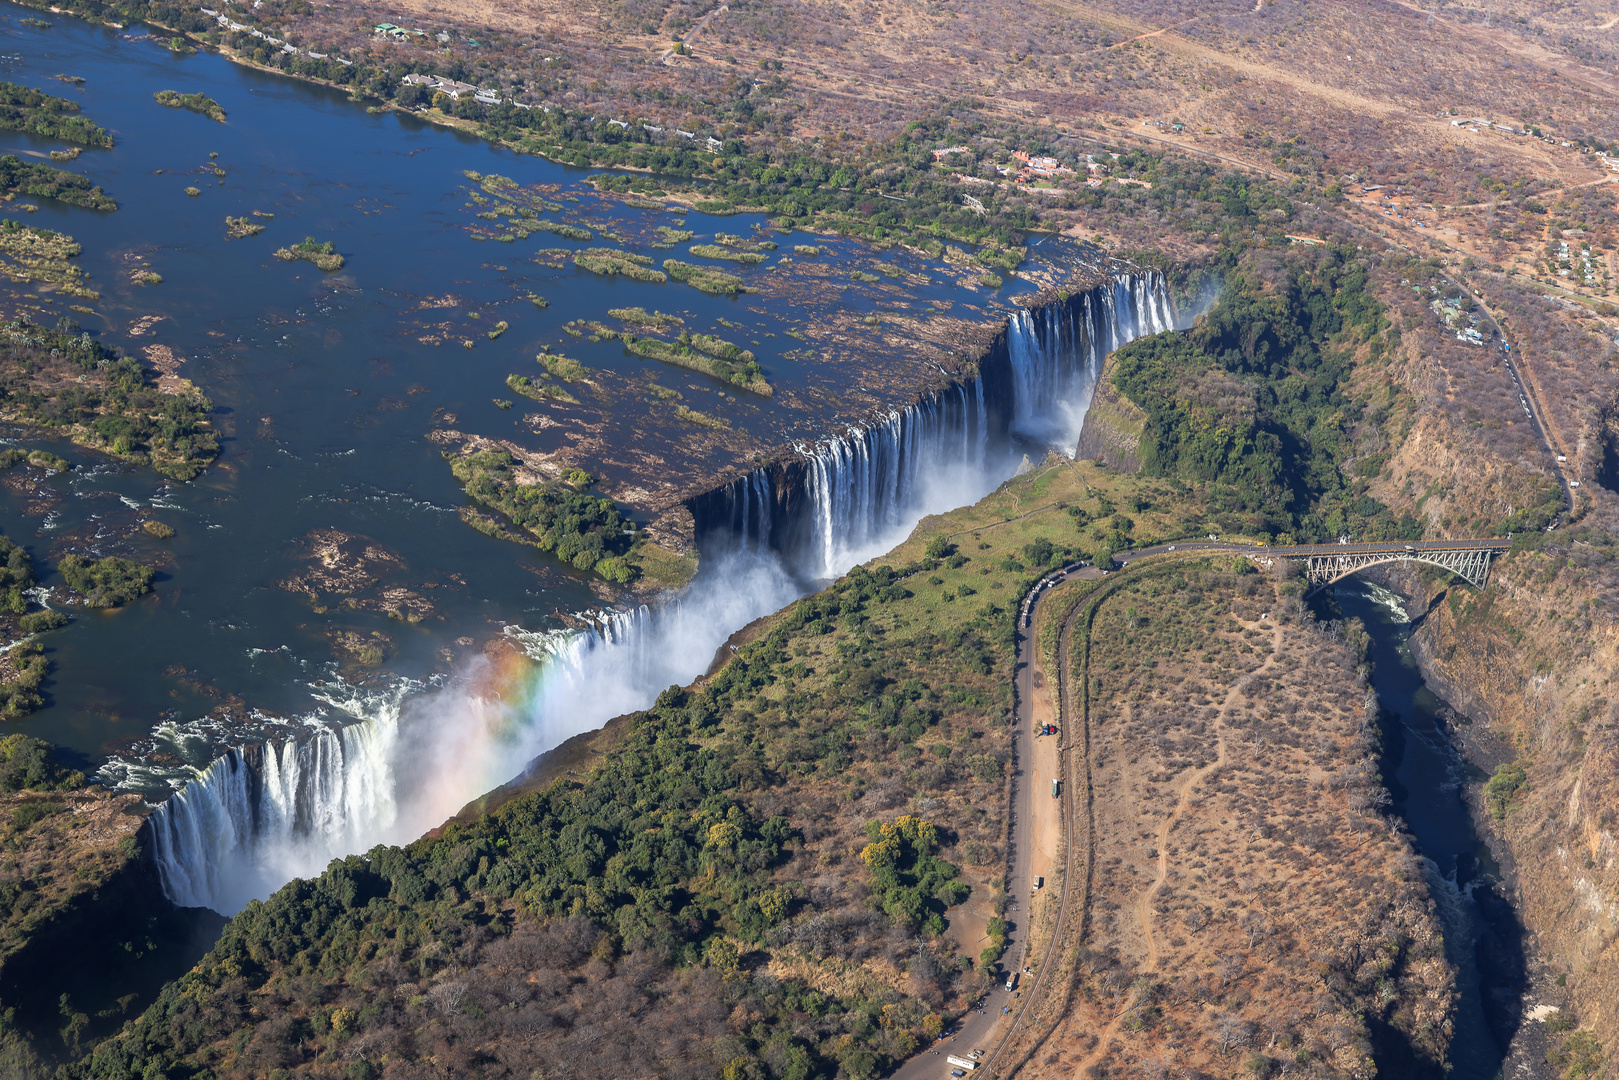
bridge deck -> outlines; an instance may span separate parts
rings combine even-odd
[[[1476,550],[1505,551],[1511,547],[1511,540],[1499,538],[1416,542],[1359,543],[1279,546],[1263,546],[1257,549],[1262,553],[1285,558],[1297,558],[1310,556],[1399,554],[1407,553],[1470,551]]]

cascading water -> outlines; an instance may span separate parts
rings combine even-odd
[[[1175,318],[1163,274],[1151,272],[1125,276],[1047,307],[1015,312],[1008,324],[1002,371],[989,371],[995,359],[987,360],[978,377],[959,383],[816,446],[798,448],[801,461],[757,469],[693,504],[705,555],[736,548],[777,551],[790,570],[809,581],[829,579],[899,543],[921,517],[975,501],[1013,473],[1025,449],[1056,447],[1072,454],[1106,354],[1138,337],[1174,328]]]
[[[166,892],[175,903],[232,912],[293,878],[319,873],[331,859],[416,838],[565,739],[652,703],[659,691],[700,676],[731,632],[901,541],[923,516],[976,501],[1014,472],[1025,448],[1056,445],[1071,452],[1104,356],[1137,336],[1173,327],[1173,315],[1161,274],[1129,275],[1036,312],[1018,312],[1009,325],[1004,353],[987,359],[979,377],[936,392],[863,428],[802,451],[797,463],[753,471],[695,504],[704,569],[693,588],[665,608],[607,616],[591,631],[517,635],[535,664],[519,674],[480,663],[446,687],[385,697],[327,687],[328,714],[310,719],[311,736],[228,753],[203,770],[151,815],[152,847]]]
[[[1162,275],[1154,273],[1117,279],[1111,288],[1104,287],[1082,293],[1068,303],[1015,313],[1008,330],[1008,347],[1014,384],[1012,432],[1029,440],[1074,452],[1103,360],[1110,352],[1135,338],[1173,328],[1175,320]]]

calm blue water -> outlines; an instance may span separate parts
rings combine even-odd
[[[456,518],[464,499],[430,434],[444,430],[576,453],[610,494],[660,490],[739,466],[759,447],[818,436],[873,403],[869,379],[845,357],[785,358],[787,351],[815,348],[784,333],[843,312],[934,310],[977,319],[996,298],[956,285],[941,266],[900,251],[877,253],[825,238],[780,236],[781,254],[806,241],[827,247],[827,271],[793,286],[778,284],[779,270],[721,264],[765,291],[736,300],[708,297],[683,284],[645,285],[537,263],[538,248],[629,247],[659,259],[692,255],[651,249],[652,229],[684,217],[699,241],[764,225],[761,219],[636,210],[594,194],[581,171],[507,153],[476,139],[394,114],[370,115],[342,94],[245,69],[209,53],[177,58],[134,28],[121,32],[54,15],[47,30],[21,24],[38,13],[0,4],[0,77],[74,99],[118,141],[63,165],[91,177],[122,205],[109,215],[41,201],[35,214],[8,203],[0,213],[75,236],[100,300],[71,315],[87,329],[136,354],[155,344],[186,360],[180,372],[215,400],[225,453],[198,481],[181,485],[54,443],[79,469],[51,479],[17,469],[0,501],[0,527],[45,565],[69,551],[131,555],[163,570],[154,596],[119,612],[79,614],[69,628],[43,638],[55,667],[46,708],[12,727],[55,742],[87,769],[162,724],[216,716],[220,738],[253,728],[253,710],[294,718],[315,706],[308,684],[332,674],[334,634],[386,635],[384,672],[428,678],[515,622],[536,630],[599,602],[586,581],[542,554],[481,536]],[[561,324],[627,305],[661,310],[755,350],[778,394],[768,402],[688,371],[664,367],[565,335]],[[337,606],[323,613],[277,584],[307,565],[307,537],[318,528],[369,538],[398,556],[377,587],[405,586],[431,599],[437,615],[415,625]],[[564,210],[545,215],[621,235],[578,244],[545,233],[513,244],[479,240],[466,169],[541,186]],[[509,373],[536,375],[542,344],[579,358],[595,370],[593,385],[573,387],[582,405],[495,407]],[[681,424],[647,390],[653,377],[694,408],[727,418],[733,430],[716,442]],[[270,257],[273,250],[309,235],[335,242],[348,264],[336,275]],[[157,89],[207,93],[229,113],[225,124],[153,102]],[[905,288],[851,283],[848,270],[880,260],[913,272]],[[867,363],[896,363],[879,344],[881,332],[854,321],[847,352]],[[59,143],[0,132],[0,152],[43,158]],[[223,219],[273,213],[258,237],[227,240]],[[138,531],[139,520],[154,515],[179,530],[173,541],[156,542]],[[156,747],[201,761],[213,753],[206,742]],[[136,267],[162,274],[160,286],[130,284]],[[499,319],[511,329],[493,342],[484,333]],[[85,77],[82,87],[55,80],[58,73]],[[52,320],[65,303],[45,297]]]

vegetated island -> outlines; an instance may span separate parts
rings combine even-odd
[[[204,396],[161,393],[150,380],[150,372],[133,359],[104,346],[65,319],[53,330],[22,317],[0,325],[0,419],[66,434],[76,443],[132,463],[147,464],[165,475],[186,481],[193,478],[218,456],[218,440],[208,418],[213,404]]]
[[[617,584],[630,584],[640,575],[636,566],[625,557],[632,545],[625,532],[628,521],[610,499],[587,493],[594,478],[577,470],[564,481],[551,483],[526,482],[519,474],[510,451],[486,450],[467,454],[446,453],[453,475],[463,484],[469,497],[504,516],[528,535],[514,538],[499,522],[484,515],[464,515],[469,524],[491,535],[508,539],[517,538],[544,551],[554,551],[560,559]]]
[[[233,239],[250,237],[264,231],[266,226],[247,217],[236,218],[226,215],[225,222],[228,238]]]
[[[275,257],[287,261],[305,260],[313,264],[323,271],[331,272],[341,269],[344,264],[344,258],[336,252],[335,244],[331,241],[321,242],[310,236],[306,236],[305,240],[295,245],[278,249],[274,253]]]
[[[81,247],[72,237],[45,229],[23,226],[12,219],[0,220],[0,274],[19,284],[44,284],[63,294],[90,300],[98,299],[100,294],[88,285],[88,277],[82,269],[70,261],[82,251]]]
[[[582,329],[591,330],[590,341],[619,339],[627,351],[635,355],[705,373],[760,396],[771,397],[775,393],[752,352],[716,336],[682,331],[676,342],[618,331],[593,321],[569,324],[563,328],[570,333],[582,333]],[[638,309],[617,309],[626,322],[643,325],[681,324],[682,320],[670,316],[650,315]]]
[[[669,280],[664,273],[649,268],[654,261],[649,257],[617,249],[589,248],[577,252],[573,258],[576,266],[604,276],[622,276],[634,280],[652,283],[661,283]]]
[[[39,164],[23,161],[15,155],[0,156],[0,191],[13,194],[41,198],[48,198],[86,208],[111,212],[118,209],[117,203],[105,195],[101,187],[93,185],[88,179],[75,173]]]
[[[161,90],[153,94],[155,102],[170,108],[183,108],[202,115],[221,123],[225,123],[228,115],[217,102],[201,93],[184,94],[171,90]]]
[[[94,608],[119,607],[129,603],[150,591],[156,572],[150,567],[115,556],[109,556],[96,560],[88,560],[75,554],[68,554],[59,561],[58,568],[69,588],[81,597],[86,606]]]
[[[662,266],[670,279],[688,284],[705,292],[718,295],[734,296],[747,291],[739,277],[710,267],[687,263],[673,259],[666,259]]]
[[[82,107],[75,101],[45,94],[27,87],[7,82],[0,82],[0,129],[18,131],[86,146],[110,148],[115,144],[112,135],[79,114]]]

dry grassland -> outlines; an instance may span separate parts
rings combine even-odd
[[[1433,1062],[1443,1060],[1449,1036],[1452,980],[1418,859],[1406,839],[1389,828],[1376,760],[1375,706],[1342,627],[1316,625],[1264,575],[1233,575],[1223,557],[1141,569],[1101,602],[1092,625],[1088,659],[1078,632],[1070,669],[1091,687],[1092,864],[1082,940],[1054,981],[1072,986],[1066,1016],[1035,1016],[1018,1055],[1038,1064],[1042,1075],[1130,1077],[1267,1074],[1280,1067],[1307,1076],[1364,1075],[1375,1059],[1393,1075],[1423,1075],[1410,1050]]]

